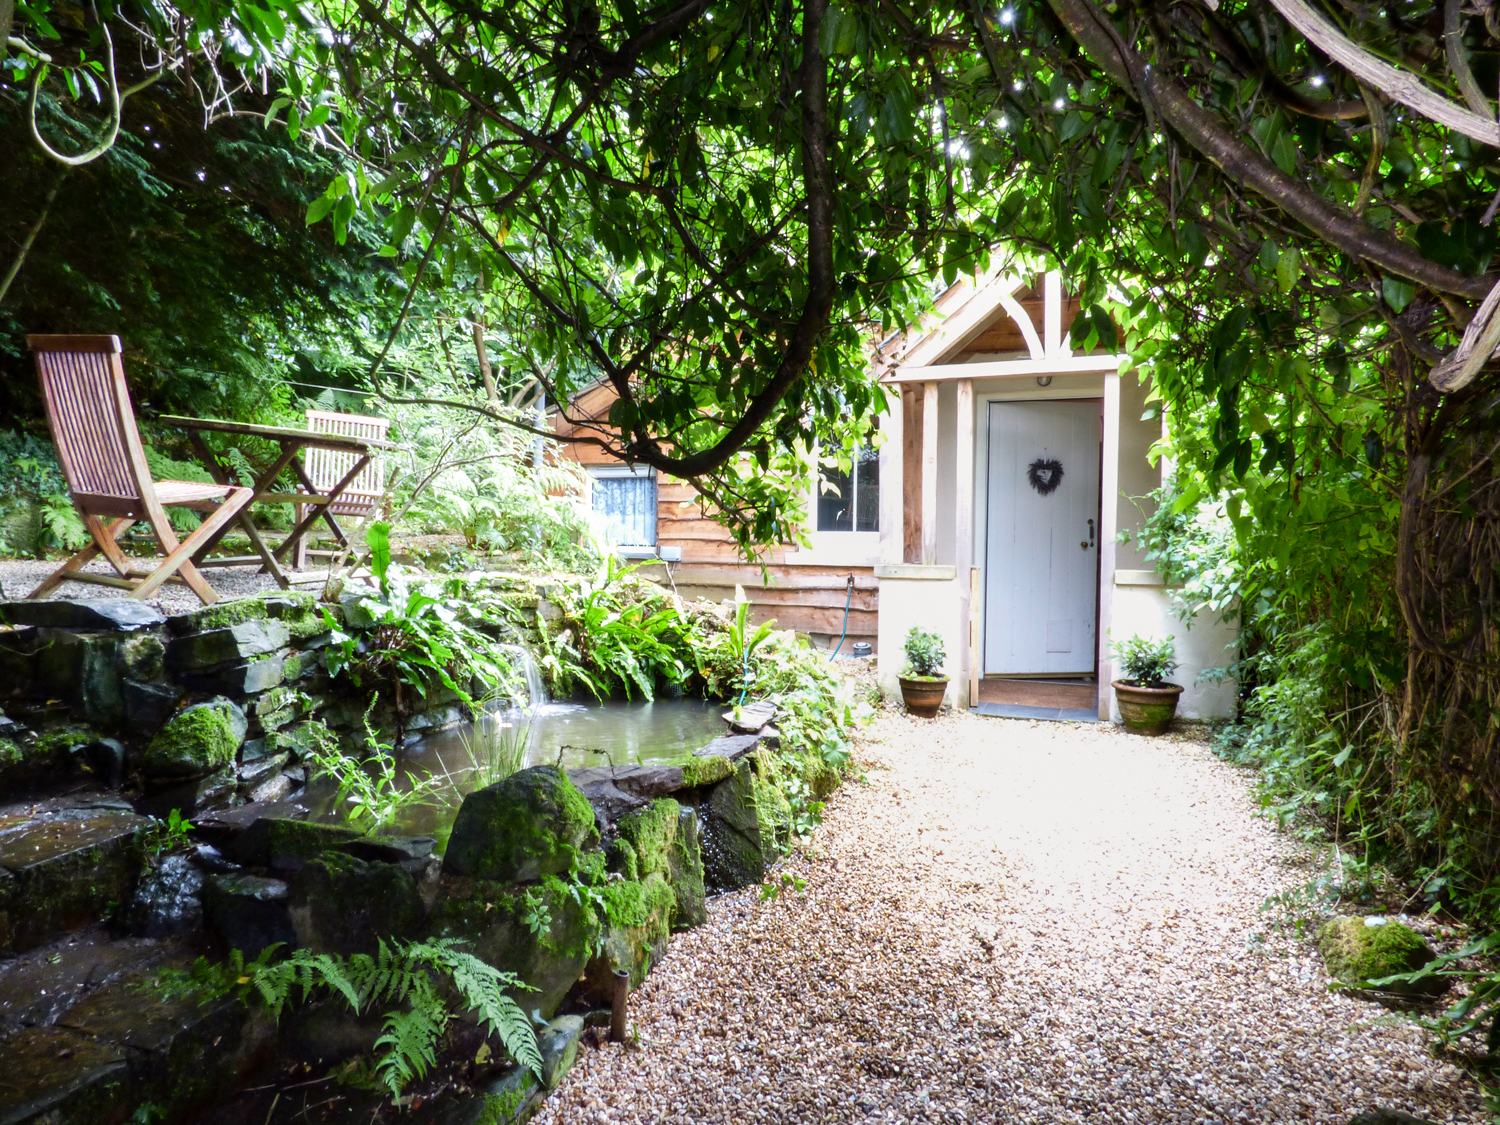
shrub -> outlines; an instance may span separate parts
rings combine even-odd
[[[936,678],[942,676],[942,668],[946,655],[942,637],[936,633],[913,626],[907,636],[904,647],[908,663],[908,674],[913,677]]]
[[[1125,682],[1140,686],[1155,686],[1163,684],[1178,666],[1171,637],[1157,641],[1151,641],[1137,634],[1112,646],[1113,653],[1121,662]]]

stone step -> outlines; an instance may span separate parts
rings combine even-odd
[[[128,972],[137,971],[162,960],[166,947],[159,941],[138,938],[112,939],[104,926],[93,926],[0,962],[0,1040],[29,1027],[50,1026],[78,1000]]]
[[[153,987],[148,974],[129,974],[72,1006],[52,1027],[27,1028],[0,1044],[0,1125],[109,1125],[130,1121],[137,1108],[148,1103],[157,1108],[158,1120],[187,1120],[241,1082],[267,1060],[274,1044],[275,1028],[230,996],[203,1005],[190,995],[169,999]]]
[[[86,794],[0,810],[0,955],[21,952],[102,919],[110,906],[125,901],[142,868],[140,832],[153,822],[130,811],[125,803],[102,793],[91,799]]]

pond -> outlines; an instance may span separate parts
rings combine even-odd
[[[407,807],[382,832],[394,835],[430,835],[443,843],[463,796],[515,768],[554,763],[568,769],[598,766],[646,764],[677,760],[727,733],[722,717],[727,705],[691,697],[644,702],[610,702],[599,704],[546,703],[532,710],[499,711],[413,744],[397,762],[397,772],[417,778],[438,777],[436,803]],[[330,806],[336,787],[328,777],[318,777],[307,790],[316,817],[334,819]]]

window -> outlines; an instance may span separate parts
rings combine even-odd
[[[656,482],[653,475],[647,471],[633,472],[628,466],[592,470],[592,508],[604,519],[609,536],[621,547],[655,546],[657,541],[657,515]]]
[[[821,532],[879,532],[879,452],[867,445],[858,450],[850,474],[836,467],[820,465],[817,504],[817,530]]]

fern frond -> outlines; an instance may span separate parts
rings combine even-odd
[[[384,1025],[384,1033],[375,1043],[376,1050],[385,1049],[377,1064],[377,1071],[395,1099],[399,1099],[402,1089],[412,1080],[423,1077],[436,1060],[436,1045],[450,1018],[449,1014],[440,1002],[412,1008],[404,1012],[387,1013]]]
[[[542,1075],[541,1059],[534,1029],[524,1011],[503,989],[537,991],[512,974],[501,972],[469,953],[449,947],[436,952],[440,966],[448,972],[467,1007],[479,1016],[481,1024],[499,1036],[507,1051],[516,1062],[529,1069],[540,1079]]]

